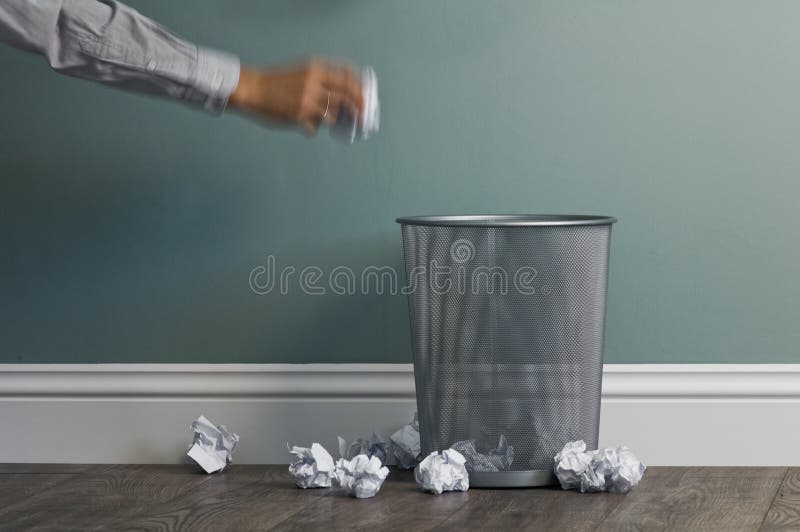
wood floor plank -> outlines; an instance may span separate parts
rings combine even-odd
[[[628,494],[615,510],[603,521],[598,530],[618,531],[633,530],[658,530],[749,531],[758,530],[768,510],[786,472],[786,468],[661,468],[657,475],[648,470],[639,486]]]
[[[90,530],[103,529],[106,521],[117,513],[131,507],[140,507],[170,500],[206,481],[208,477],[187,466],[135,466],[112,466],[98,473],[76,474],[70,479],[25,500],[0,509],[0,523],[9,529],[18,530],[36,529],[41,530]]]
[[[470,505],[447,520],[444,524],[445,528],[455,530],[467,528],[503,530],[565,530],[576,531],[593,530],[626,499],[623,495],[604,493],[581,493],[573,491],[564,491],[557,487],[516,490],[474,490],[478,500],[470,499]],[[652,477],[660,484],[674,484],[675,474],[667,468],[653,468],[648,473],[647,477]]]
[[[91,466],[74,471],[39,465],[29,468],[5,467],[0,475],[0,530],[206,530],[210,531],[289,530],[452,530],[749,530],[792,530],[800,530],[800,469],[770,468],[649,468],[641,484],[627,495],[570,493],[555,489],[491,490],[473,489],[465,493],[448,493],[438,496],[422,493],[410,473],[392,470],[377,498],[362,500],[347,497],[338,489],[299,490],[294,484],[285,466],[231,466],[221,473],[207,476],[191,466]]]
[[[796,530],[800,530],[800,468],[790,468],[785,476],[776,496],[768,512],[761,529],[763,532]]]
[[[71,474],[48,474],[44,473],[32,474],[21,474],[5,473],[0,478],[0,508],[7,508],[27,501],[33,497],[37,496],[54,487],[61,483],[67,482],[75,475]]]
[[[108,469],[114,466],[109,464],[55,464],[33,463],[29,464],[25,463],[0,463],[0,474],[68,474],[94,472],[100,472]]]
[[[535,525],[541,518],[543,509],[551,504],[561,495],[554,489],[540,489],[508,490],[499,490],[477,489],[470,490],[468,503],[456,512],[443,523],[441,528],[445,530],[484,529],[501,530],[524,530]]]
[[[129,508],[117,514],[115,518],[104,523],[109,530],[169,530],[216,531],[233,530],[237,531],[264,530],[279,523],[317,498],[331,495],[332,489],[301,490],[297,488],[289,476],[287,466],[231,466],[220,474],[211,475],[207,481],[171,500],[143,507]]]
[[[379,530],[383,531],[404,530],[412,530],[418,532],[435,529],[474,497],[474,492],[461,492],[438,495],[423,493],[415,482],[412,473],[393,469],[376,497],[368,499],[356,499],[348,496],[338,489],[330,490],[331,495],[306,506],[272,529],[274,530]]]
[[[221,475],[208,481],[194,490],[167,503],[162,503],[146,509],[140,509],[136,515],[122,515],[108,523],[108,529],[138,531],[163,530],[222,531],[228,530],[237,531],[264,530],[280,522],[293,513],[300,510],[299,506],[285,502],[276,503],[269,498],[273,489],[267,482],[253,482],[247,483],[227,482],[225,477]]]
[[[583,493],[572,491],[558,491],[549,503],[542,501],[541,505],[528,510],[529,518],[525,523],[525,530],[568,530],[574,532],[594,530],[613,511],[623,502],[624,496],[607,493]],[[519,503],[511,506],[508,512],[526,512],[525,507]]]
[[[510,495],[511,491],[472,489],[467,492],[466,502],[442,523],[440,529],[445,530],[462,530],[470,526],[491,529],[520,529],[520,521],[514,517],[507,514],[511,504]],[[449,492],[442,495],[449,497]]]

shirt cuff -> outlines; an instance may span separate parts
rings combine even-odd
[[[238,84],[240,69],[240,62],[237,56],[208,48],[198,47],[196,68],[194,78],[185,95],[185,100],[199,105],[212,114],[220,114],[224,111],[230,95]]]

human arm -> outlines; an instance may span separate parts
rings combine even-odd
[[[1,0],[0,5],[0,41],[45,57],[52,68],[58,72],[120,88],[179,100],[219,115],[229,105],[244,113],[279,124],[295,124],[312,134],[323,119],[333,124],[340,109],[357,115],[363,105],[360,85],[352,69],[342,64],[322,61],[313,61],[287,68],[271,69],[241,67],[237,56],[196,45],[177,36],[156,22],[124,4],[113,0]]]

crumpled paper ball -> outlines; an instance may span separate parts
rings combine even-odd
[[[595,451],[587,451],[585,442],[580,440],[567,443],[554,459],[554,472],[563,489],[578,489],[582,492],[593,492],[606,491],[625,494],[638,484],[647,468],[627,446],[620,446],[616,448],[602,448]]]
[[[422,457],[418,416],[415,411],[413,420],[410,424],[405,425],[392,434],[390,438],[391,449],[394,455],[398,468],[406,470],[412,469],[418,464]]]
[[[219,472],[232,462],[232,454],[239,441],[239,435],[231,432],[223,425],[215,426],[206,416],[202,415],[192,423],[191,428],[194,433],[193,442],[189,447],[187,455],[208,473]]]
[[[571,489],[581,488],[581,480],[584,474],[588,469],[592,461],[592,455],[586,452],[586,443],[582,440],[566,443],[561,451],[554,458],[555,465],[554,472],[564,490]]]
[[[496,448],[483,453],[477,451],[475,440],[465,440],[454,443],[451,448],[462,454],[466,460],[466,467],[468,471],[479,472],[490,472],[505,471],[510,469],[514,458],[514,450],[512,446],[508,445],[507,438],[501,434]]]
[[[616,449],[616,455],[615,466],[611,472],[610,484],[607,476],[605,485],[610,486],[609,491],[617,493],[626,493],[638,484],[647,468],[635,455],[632,450],[625,446],[621,446]]]
[[[378,434],[373,433],[370,439],[358,438],[348,445],[346,441],[340,435],[338,438],[339,449],[341,458],[351,460],[360,454],[364,454],[368,457],[376,456],[380,460],[381,464],[386,464],[387,454],[387,444]]]
[[[448,448],[440,453],[434,451],[421,461],[414,471],[415,480],[421,486],[424,491],[436,494],[440,494],[446,491],[467,491],[469,487],[469,476],[465,466],[466,459],[460,452]]]
[[[289,472],[295,481],[296,485],[300,488],[323,488],[330,487],[333,473],[335,468],[332,456],[319,443],[313,443],[311,448],[294,446],[288,451],[296,457],[295,461],[289,465]]]
[[[337,482],[348,494],[357,498],[367,498],[374,497],[379,491],[382,484],[388,475],[389,471],[387,467],[383,466],[381,460],[376,456],[369,457],[365,454],[360,454],[349,460],[342,458],[337,461],[334,476]]]

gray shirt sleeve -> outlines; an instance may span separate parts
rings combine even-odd
[[[125,89],[172,98],[200,106],[212,113],[224,111],[229,96],[238,83],[240,63],[236,56],[197,46],[180,38],[162,26],[131,8],[114,0],[0,0],[0,41],[45,56],[53,69],[61,73]]]

